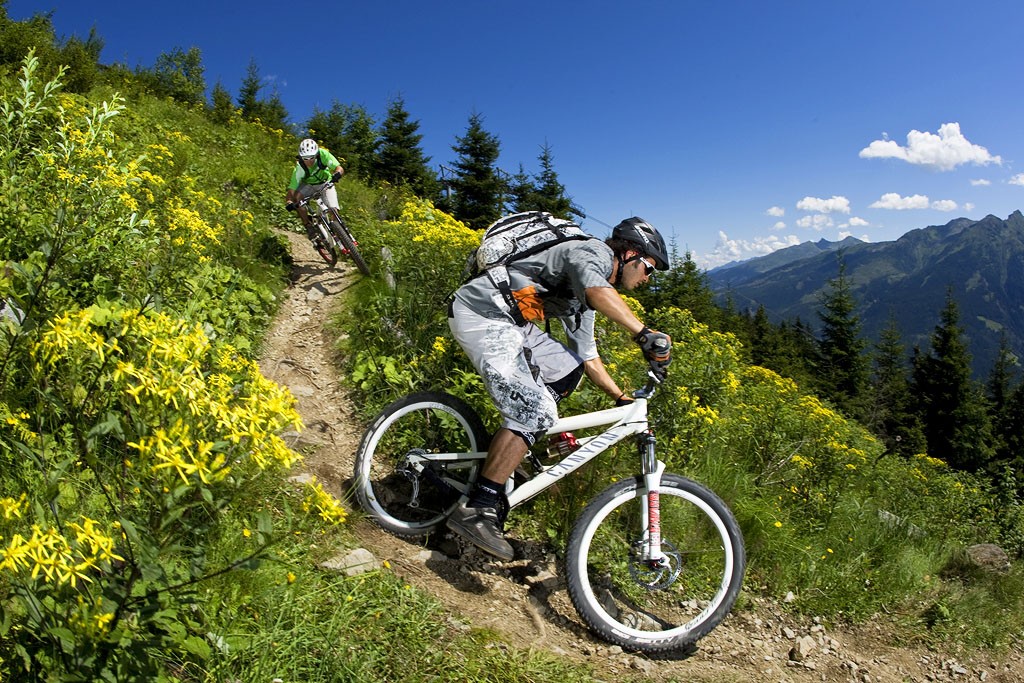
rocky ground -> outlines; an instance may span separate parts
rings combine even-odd
[[[758,598],[749,601],[687,654],[671,660],[652,660],[623,652],[593,637],[578,619],[568,599],[555,559],[537,544],[513,540],[518,555],[514,562],[497,562],[471,549],[464,549],[452,539],[441,539],[426,547],[391,537],[355,512],[351,522],[362,546],[412,585],[435,596],[451,613],[450,621],[456,628],[482,627],[501,633],[511,646],[540,649],[590,665],[599,680],[614,681],[634,678],[658,681],[734,682],[755,680],[769,682],[852,681],[860,683],[898,681],[979,681],[1024,683],[1024,653],[1016,651],[1005,654],[948,652],[893,645],[883,617],[854,628],[790,616],[780,604]],[[334,308],[343,304],[345,290],[360,277],[350,263],[342,260],[333,270],[325,265],[302,235],[287,232],[295,262],[287,297],[268,337],[260,367],[269,378],[289,387],[297,399],[306,430],[293,437],[293,446],[306,455],[303,468],[343,496],[362,429],[333,360],[334,340],[322,325]]]

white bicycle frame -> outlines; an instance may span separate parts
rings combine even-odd
[[[630,405],[558,419],[547,432],[548,436],[564,432],[573,432],[605,425],[612,426],[597,435],[579,438],[580,447],[555,463],[545,467],[528,481],[513,489],[508,496],[509,505],[513,508],[534,497],[553,484],[583,466],[615,444],[630,436],[648,431],[647,408],[647,398],[638,398]],[[648,489],[657,490],[660,486],[660,474],[664,469],[663,465],[651,472],[644,472]]]
[[[644,389],[635,393],[633,402],[625,406],[560,418],[546,431],[547,435],[611,425],[608,429],[596,435],[578,438],[581,446],[557,462],[541,468],[533,477],[508,492],[507,498],[510,508],[514,508],[537,495],[592,460],[610,447],[628,437],[646,433],[647,437],[643,445],[642,466],[646,495],[642,500],[643,514],[646,530],[643,560],[656,563],[664,561],[666,556],[661,550],[660,521],[660,486],[665,467],[664,463],[656,459],[654,451],[654,436],[650,433],[647,412],[648,400],[654,390],[653,380]],[[461,461],[482,460],[487,457],[487,452],[455,453],[424,453],[410,458],[410,465],[422,468],[424,461]],[[464,492],[461,503],[468,498]]]
[[[319,221],[327,213],[329,208],[323,199],[323,193],[328,187],[333,187],[333,183],[328,181],[319,188],[310,193],[310,195],[299,200],[299,204],[306,207],[311,219]],[[310,205],[315,205],[315,213],[310,211]],[[333,234],[328,236],[333,240]]]

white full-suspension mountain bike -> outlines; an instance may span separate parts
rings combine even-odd
[[[730,510],[718,496],[695,481],[668,472],[655,455],[655,439],[648,423],[647,408],[658,384],[652,373],[645,387],[634,393],[634,402],[624,406],[558,419],[547,433],[550,439],[559,434],[606,427],[599,433],[579,438],[575,448],[548,466],[532,455],[534,474],[524,481],[506,488],[510,510],[537,495],[623,439],[634,437],[640,462],[637,475],[614,482],[588,503],[573,525],[565,552],[564,568],[569,597],[585,624],[601,638],[631,650],[658,655],[684,651],[718,625],[732,608],[742,586],[746,556],[741,532]],[[389,404],[369,425],[359,446],[355,466],[355,491],[362,506],[383,529],[412,540],[442,530],[447,516],[466,495],[486,456],[488,436],[477,413],[462,400],[441,392],[419,392]]]

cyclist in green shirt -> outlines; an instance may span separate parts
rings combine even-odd
[[[310,240],[314,240],[317,236],[305,206],[299,206],[298,202],[324,186],[328,182],[337,183],[345,172],[338,161],[328,150],[320,148],[314,140],[308,138],[301,141],[297,158],[286,193],[287,208],[291,210],[296,209],[305,227]],[[330,208],[339,208],[336,190],[332,187],[324,188],[323,199]]]

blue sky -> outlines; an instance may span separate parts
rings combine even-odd
[[[93,26],[105,43],[101,62],[151,67],[162,52],[199,47],[208,86],[220,82],[235,96],[253,58],[269,92],[277,91],[295,123],[337,102],[362,105],[380,122],[390,101],[400,95],[423,136],[423,149],[434,165],[453,162],[452,146],[475,111],[501,143],[500,167],[537,173],[542,145],[550,144],[559,178],[587,216],[582,225],[599,237],[624,216],[641,215],[707,268],[809,240],[837,240],[850,235],[873,242],[893,240],[911,229],[993,214],[1001,218],[1024,206],[1024,55],[1017,38],[1024,21],[1024,3],[977,1],[740,2],[559,0],[317,3],[207,1],[175,7],[126,1],[8,0],[7,15],[16,20],[51,11],[58,37],[86,37]]]

